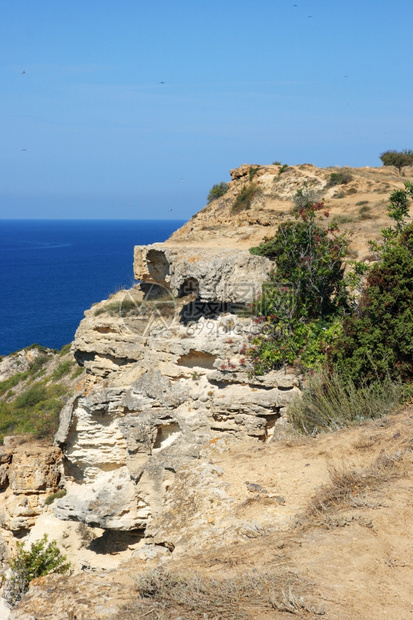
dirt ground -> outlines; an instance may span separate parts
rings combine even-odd
[[[413,531],[411,526],[413,514],[413,406],[409,405],[401,412],[360,426],[309,438],[295,437],[270,444],[234,443],[223,449],[211,451],[210,463],[223,471],[219,484],[226,484],[233,499],[231,513],[238,523],[258,523],[257,528],[229,544],[215,540],[201,550],[192,539],[176,556],[173,552],[167,560],[145,562],[133,557],[116,570],[60,577],[54,576],[36,580],[12,620],[31,618],[46,620],[86,620],[97,618],[112,618],[117,620],[154,619],[226,618],[281,619],[295,615],[305,618],[323,617],[330,620],[400,620],[413,618]],[[223,608],[218,614],[211,609],[139,598],[136,581],[142,573],[161,567],[161,571],[192,578],[195,574],[213,581],[211,598],[219,597],[221,584],[242,579],[252,580],[247,600],[236,610]],[[255,600],[254,579],[270,574],[276,591],[273,602]]]

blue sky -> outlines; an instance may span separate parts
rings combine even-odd
[[[0,0],[0,218],[188,218],[204,205],[211,185],[229,178],[229,169],[245,163],[267,164],[276,160],[290,164],[379,166],[379,154],[386,149],[413,148],[413,36],[413,2],[409,0],[258,0],[254,3],[240,0]]]

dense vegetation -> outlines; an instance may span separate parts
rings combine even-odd
[[[25,371],[18,372],[0,383],[0,442],[5,435],[16,434],[28,434],[37,439],[52,439],[58,428],[60,411],[69,395],[71,382],[76,380],[83,371],[72,358],[66,359],[62,356],[68,355],[70,345],[62,348],[60,352],[37,346],[28,347],[39,349],[39,354]]]
[[[400,390],[392,390],[386,382],[402,384],[405,396],[412,392],[413,380],[413,223],[408,223],[409,198],[413,197],[413,183],[405,183],[405,189],[391,193],[387,211],[394,224],[382,230],[382,243],[370,243],[377,260],[370,269],[363,263],[352,262],[345,276],[345,259],[350,239],[333,225],[323,225],[317,214],[321,212],[328,218],[322,203],[306,205],[295,211],[295,219],[282,223],[274,237],[251,249],[251,253],[266,256],[274,261],[274,267],[255,308],[260,333],[251,340],[250,354],[256,374],[290,365],[307,372],[320,371],[316,382],[301,403],[299,414],[294,413],[295,421],[303,416],[303,406],[311,420],[327,393],[330,410],[323,405],[326,420],[337,407],[331,401],[354,403],[377,399],[384,403],[387,394],[391,394],[393,402],[400,394]],[[319,424],[305,418],[296,426],[318,428]],[[353,409],[353,418],[346,413],[349,419],[357,419],[359,409]],[[357,299],[353,292],[358,289],[360,293]],[[312,406],[306,401],[311,394]],[[327,427],[338,423],[330,420]],[[337,376],[342,383],[338,387]]]
[[[342,314],[350,308],[351,302],[344,277],[344,258],[348,249],[349,235],[340,233],[335,225],[321,226],[321,219],[329,216],[322,203],[309,204],[295,212],[295,219],[282,223],[274,237],[251,249],[251,253],[266,256],[274,261],[275,266],[263,288],[263,293],[255,308],[258,319],[262,326],[261,333],[252,340],[251,352],[256,374],[288,364],[298,364],[308,369],[325,360],[326,351],[337,331]]]

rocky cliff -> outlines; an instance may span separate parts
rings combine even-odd
[[[281,220],[291,215],[297,191],[311,189],[315,196],[326,201],[334,217],[341,218],[342,225],[355,227],[354,254],[368,259],[367,236],[374,236],[386,222],[385,203],[390,191],[403,186],[403,179],[393,169],[349,169],[346,184],[331,185],[332,170],[305,166],[246,166],[233,170],[228,192],[196,215],[166,243],[135,247],[134,259],[135,286],[87,309],[72,344],[72,354],[87,374],[62,411],[54,448],[34,446],[5,446],[0,456],[0,483],[4,488],[0,515],[4,532],[25,534],[32,527],[28,542],[48,531],[72,560],[74,572],[111,568],[128,559],[138,563],[166,561],[194,550],[216,549],[290,529],[297,512],[300,499],[291,499],[283,483],[290,468],[298,489],[307,456],[305,451],[295,464],[285,445],[277,442],[289,428],[284,414],[289,401],[300,392],[301,378],[291,367],[254,377],[245,351],[257,327],[250,310],[271,267],[267,258],[250,255],[247,249],[273,233]],[[249,207],[234,212],[234,201],[245,185],[255,184],[255,194]],[[92,577],[104,593],[114,587],[120,604],[125,581],[117,581],[115,586]],[[67,493],[46,508],[44,498],[59,487]],[[114,609],[96,602],[94,618],[107,617]],[[32,609],[29,595],[26,612],[13,611],[13,618],[29,618]],[[65,604],[58,613],[42,611],[44,618],[65,618]],[[305,482],[307,496],[321,475]],[[271,467],[262,455],[271,455]],[[42,601],[41,585],[37,596]]]

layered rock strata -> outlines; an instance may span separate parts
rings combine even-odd
[[[139,285],[91,308],[78,328],[73,346],[77,360],[86,367],[90,379],[88,388],[69,402],[62,415],[56,442],[65,452],[64,468],[68,495],[54,503],[54,512],[59,519],[78,520],[90,526],[120,530],[144,529],[153,517],[161,513],[167,493],[183,465],[199,458],[202,449],[223,436],[270,441],[276,428],[282,426],[285,407],[298,388],[298,377],[284,370],[253,379],[245,351],[257,325],[245,312],[261,290],[270,265],[266,258],[250,256],[248,252],[200,250],[179,251],[156,244],[135,248],[135,274],[141,281]]]

